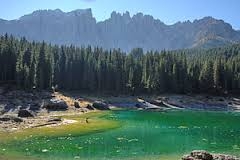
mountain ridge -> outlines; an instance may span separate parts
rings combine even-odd
[[[110,18],[97,22],[93,16],[91,8],[86,9],[79,9],[68,12],[64,12],[59,9],[51,10],[38,10],[14,20],[6,20],[0,19],[0,34],[8,33],[18,37],[25,36],[28,40],[45,41],[53,44],[64,45],[69,45],[84,46],[89,45],[96,46],[100,46],[106,49],[115,48],[119,48],[125,51],[130,51],[131,49],[140,47],[146,50],[158,50],[167,49],[167,50],[188,48],[201,47],[205,47],[209,48],[234,43],[240,42],[240,31],[234,30],[230,24],[209,16],[204,18],[192,21],[177,22],[171,25],[168,25],[150,15],[145,15],[142,13],[138,13],[132,16],[131,17],[129,12],[119,13],[115,11],[112,12]]]

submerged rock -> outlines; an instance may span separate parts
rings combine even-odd
[[[18,117],[34,117],[35,116],[34,112],[31,112],[33,111],[22,109],[24,110],[19,110],[18,115]]]
[[[182,158],[182,160],[240,160],[240,159],[234,156],[227,155],[221,154],[212,154],[206,151],[202,150],[195,150],[191,152],[190,155],[184,155]]]
[[[43,154],[44,153],[49,151],[46,149],[42,149]]]

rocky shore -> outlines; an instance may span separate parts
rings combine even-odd
[[[112,97],[114,96],[106,97],[101,98],[106,100],[109,104],[122,108],[148,109],[157,111],[161,111],[167,109],[185,109],[194,110],[221,111],[232,111],[236,112],[240,111],[240,96],[236,95],[228,96],[220,96],[204,95],[200,94],[196,95],[197,94],[187,95],[162,94],[164,95],[151,96],[147,95],[137,96],[122,96]]]
[[[240,97],[215,97],[207,95],[165,95],[148,97],[144,97],[144,101],[139,101],[139,97],[134,97],[124,96],[103,98],[99,97],[98,98],[80,97],[79,94],[75,95],[57,92],[43,91],[36,91],[10,90],[5,90],[0,87],[0,132],[12,132],[20,129],[41,127],[46,126],[51,126],[66,125],[76,122],[73,120],[61,118],[61,115],[73,115],[80,114],[96,110],[108,110],[112,107],[120,107],[139,108],[143,105],[152,105],[159,106],[167,104],[183,109],[213,110],[222,111],[240,111]],[[195,150],[188,155],[183,156],[181,160],[240,160],[238,157],[222,154],[213,154],[206,151]]]
[[[109,109],[107,104],[100,101],[96,101],[87,100],[81,97],[74,97],[68,96],[58,92],[40,91],[29,91],[29,92],[21,90],[7,90],[0,88],[0,131],[9,132],[21,129],[28,128],[39,127],[53,125],[57,125],[66,124],[71,121],[59,118],[62,115],[71,115],[80,114],[95,110],[105,110]]]
[[[220,111],[240,111],[240,97],[235,95],[236,96],[221,96],[201,95],[196,95],[192,94],[194,95],[165,95],[155,98],[155,101],[162,100],[164,100],[170,104],[171,104],[175,106],[187,109],[197,110],[201,110]]]
[[[222,111],[240,111],[240,97],[220,97],[205,95],[171,95],[149,96],[140,96],[144,100],[139,101],[139,97],[135,96],[115,96],[101,97],[79,96],[80,94],[54,92],[46,91],[38,91],[34,90],[30,91],[26,91],[14,89],[7,89],[3,87],[0,87],[0,131],[11,131],[30,127],[48,125],[51,123],[61,124],[63,120],[52,122],[55,117],[68,114],[80,114],[95,110],[108,110],[113,107],[142,109],[147,107],[151,110],[161,111],[165,109],[188,109],[199,110]]]
[[[12,89],[7,89],[3,87],[0,87],[0,131],[12,131],[25,128],[55,124],[61,124],[63,120],[51,121],[57,116],[69,114],[80,114],[95,110],[108,110],[112,107],[135,108],[139,109],[147,105],[153,108],[161,109],[162,105],[169,105],[165,108],[176,109],[210,110],[219,111],[240,111],[240,97],[217,97],[206,95],[171,95],[149,96],[142,96],[147,103],[144,104],[139,101],[139,97],[123,96],[92,97],[90,96],[80,97],[79,94],[70,94],[57,92],[41,91],[27,91]]]
[[[240,160],[240,159],[234,156],[222,154],[212,154],[206,151],[202,150],[196,150],[192,151],[189,155],[184,155],[182,158],[182,160]]]

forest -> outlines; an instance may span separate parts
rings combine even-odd
[[[10,35],[5,35],[0,37],[0,83],[13,83],[22,89],[48,89],[55,88],[65,90],[73,90],[86,91],[100,93],[129,94],[135,94],[144,93],[148,94],[167,93],[240,93],[240,44],[236,44],[228,46],[210,49],[186,49],[170,51],[165,50],[159,51],[149,51],[144,53],[142,48],[135,48],[129,53],[125,53],[119,49],[105,50],[103,48],[87,46],[86,47],[64,46],[51,45],[44,42],[28,42],[25,38],[17,39]]]

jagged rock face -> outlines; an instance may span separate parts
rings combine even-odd
[[[153,18],[152,16],[139,13],[131,17],[130,16],[129,12],[121,14],[114,12],[113,11],[110,18],[101,22],[96,22],[95,18],[92,15],[91,9],[77,10],[66,13],[58,9],[56,10],[42,10],[36,11],[31,14],[24,16],[17,20],[8,21],[4,20],[0,20],[0,34],[8,33],[18,37],[24,36],[29,40],[44,41],[56,44],[64,44],[69,45],[71,44],[79,46],[85,45],[100,46],[106,49],[113,48],[120,48],[125,51],[129,51],[133,48],[141,47],[145,50],[177,49],[184,48],[189,48],[202,46],[205,47],[213,47],[231,43],[240,42],[240,32],[232,29],[232,26],[221,20],[217,20],[211,17],[207,17],[193,22],[188,21],[184,22],[179,22],[173,25],[166,25],[159,20]]]

